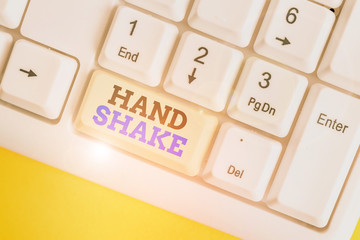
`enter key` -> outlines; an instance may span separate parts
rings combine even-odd
[[[267,198],[267,204],[274,209],[317,227],[321,228],[327,225],[357,151],[360,141],[360,100],[318,84],[312,87],[286,151],[271,189]]]

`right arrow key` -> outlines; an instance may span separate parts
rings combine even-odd
[[[55,119],[59,117],[77,68],[77,62],[71,58],[49,49],[22,39],[16,41],[3,77],[0,93],[0,99],[19,107],[34,113],[50,119]]]
[[[284,39],[277,37],[275,39],[283,43],[282,44],[282,45],[286,45],[291,44],[289,40],[288,41],[287,37],[283,38]]]
[[[23,69],[19,69],[20,71],[26,73],[28,77],[36,77],[37,76],[35,72],[34,73],[31,69],[28,71]]]
[[[299,0],[273,0],[270,5],[254,45],[254,49],[257,53],[275,60],[289,66],[304,72],[309,73],[313,72],[317,65],[320,56],[327,40],[335,19],[335,14],[324,7],[309,1]]]

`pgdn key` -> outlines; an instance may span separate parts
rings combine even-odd
[[[251,97],[248,103],[248,106],[252,106],[254,111],[258,112],[259,111],[264,112],[262,113],[267,113],[274,116],[276,112],[276,109],[272,107],[271,106],[269,103],[265,102],[259,102],[253,97]]]

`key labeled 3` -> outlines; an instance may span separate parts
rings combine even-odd
[[[123,75],[151,86],[155,86],[160,83],[163,71],[176,38],[178,31],[176,27],[170,24],[161,21],[155,18],[137,11],[130,8],[121,6],[118,10],[115,16],[99,57],[99,62],[101,66]]]
[[[275,0],[271,2],[268,10],[254,45],[255,52],[307,73],[310,73],[314,71],[329,35],[335,19],[335,14],[328,9],[312,2],[301,0]]]
[[[230,91],[243,58],[243,54],[241,52],[194,33],[190,32],[186,32],[182,37],[172,63],[164,84],[165,90],[173,94],[198,104],[215,111],[220,111],[224,109]]]
[[[285,137],[290,129],[292,123],[307,86],[307,80],[304,76],[299,75],[275,65],[251,56],[247,61],[233,96],[227,110],[230,117],[280,137]]]

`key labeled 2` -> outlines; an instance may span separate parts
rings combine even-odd
[[[180,41],[179,46],[176,52],[164,85],[165,90],[173,94],[198,104],[215,111],[219,111],[223,110],[230,91],[243,58],[243,54],[241,52],[199,35],[191,32],[185,32]]]
[[[160,83],[163,71],[176,38],[178,31],[176,27],[170,24],[161,21],[155,18],[137,11],[130,8],[121,6],[118,10],[115,16],[99,57],[99,61],[100,65],[108,69],[151,86],[155,86]]]

